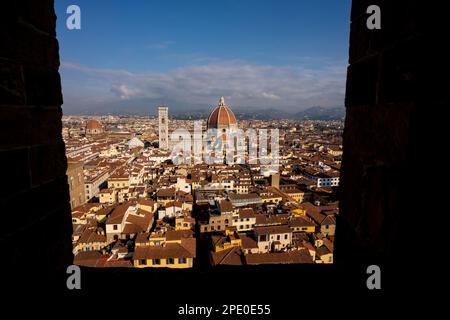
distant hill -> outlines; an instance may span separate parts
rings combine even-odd
[[[245,108],[239,107],[241,108],[233,108],[233,112],[234,112],[237,118],[242,119],[268,120],[288,119],[292,117],[291,114],[282,110],[274,108],[261,109],[249,108]]]
[[[157,113],[157,106],[163,104],[169,106],[169,116],[179,119],[206,119],[215,106],[203,104],[181,103],[177,100],[167,99],[162,100],[158,99],[144,99],[123,100],[86,106],[79,106],[63,105],[64,114],[68,115],[72,114],[87,115],[103,115],[107,114],[118,115],[142,115],[155,116]],[[232,109],[238,119],[274,120],[283,119],[291,119],[328,120],[343,119],[345,115],[345,111],[344,107],[322,107],[318,106],[309,108],[295,113],[289,111],[295,108],[279,107],[262,108],[239,106],[232,106]]]
[[[345,109],[343,106],[339,107],[334,107],[328,108],[317,106],[311,107],[305,110],[296,113],[292,116],[296,119],[311,120],[339,120],[345,118]]]

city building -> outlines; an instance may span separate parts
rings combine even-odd
[[[174,230],[165,232],[141,233],[136,239],[136,245],[133,257],[134,266],[138,268],[145,268],[149,267],[158,268],[162,267],[171,268],[193,268],[193,261],[196,255],[196,241],[191,230]]]
[[[103,125],[93,125],[86,135],[86,123],[91,119],[72,116],[68,122],[63,118],[67,157],[71,163],[78,163],[78,173],[70,174],[73,187],[84,178],[84,204],[73,203],[72,217],[73,231],[72,239],[75,261],[81,265],[97,267],[122,267],[193,268],[196,258],[195,245],[197,241],[212,265],[238,265],[309,263],[333,263],[333,244],[338,211],[337,194],[342,145],[342,121],[280,120],[237,120],[230,108],[221,97],[218,103],[211,111],[199,135],[191,134],[193,141],[202,142],[208,129],[217,129],[222,139],[228,139],[223,130],[235,131],[239,127],[258,129],[279,128],[280,159],[278,171],[258,163],[228,164],[224,160],[214,164],[203,163],[178,164],[172,161],[171,148],[176,142],[168,139],[168,151],[157,147],[161,130],[168,133],[178,128],[193,128],[192,120],[168,119],[168,108],[163,106],[157,118],[133,116],[98,117],[109,130],[104,130]],[[201,159],[205,149],[200,149]],[[194,237],[199,230],[199,238]]]
[[[72,209],[81,205],[86,202],[85,195],[84,176],[83,171],[83,162],[68,162],[67,168],[66,172],[69,186],[70,196],[70,204]]]
[[[102,124],[98,121],[93,119],[89,120],[88,120],[85,127],[85,134],[88,135],[95,135],[102,134],[104,131]]]
[[[225,104],[223,95],[219,100],[219,102],[215,109],[211,112],[207,120],[207,129],[213,129],[222,130],[227,129],[233,131],[238,129],[236,118],[230,107]]]
[[[164,106],[160,106],[158,107],[159,133],[159,148],[163,150],[168,150],[169,148],[169,134],[168,111],[168,107]]]
[[[256,235],[259,251],[260,253],[275,252],[284,250],[291,245],[292,241],[292,230],[286,225],[276,225],[274,226],[265,226],[255,227],[255,237]]]

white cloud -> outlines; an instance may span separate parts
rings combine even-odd
[[[264,92],[261,93],[262,97],[267,98],[273,100],[277,100],[282,99],[279,96],[272,93]]]
[[[111,88],[111,92],[115,93],[119,98],[123,100],[127,100],[139,94],[140,94],[141,90],[140,89],[128,87],[127,85],[123,84],[117,85],[119,84],[113,84]]]
[[[222,95],[226,97],[228,103],[232,106],[261,107],[283,107],[296,110],[314,105],[331,106],[342,105],[344,99],[346,68],[345,64],[339,65],[324,64],[322,68],[311,68],[304,64],[283,66],[263,65],[250,64],[243,61],[234,60],[232,61],[212,62],[207,64],[187,66],[165,72],[150,72],[134,73],[123,70],[99,69],[82,66],[70,63],[63,63],[62,68],[78,72],[91,79],[99,79],[110,88],[109,92],[103,92],[105,99],[110,98],[111,92],[120,99],[148,98],[160,97],[183,102],[203,104],[215,103],[218,97]]]

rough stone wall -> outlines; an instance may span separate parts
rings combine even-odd
[[[431,198],[427,197],[430,184],[426,182],[430,174],[430,159],[434,157],[431,143],[441,134],[435,135],[433,123],[438,123],[439,114],[449,106],[449,52],[445,32],[448,28],[441,15],[446,11],[438,5],[416,1],[376,1],[354,0],[352,6],[350,43],[346,98],[346,116],[343,146],[344,150],[341,176],[340,215],[337,225],[335,259],[337,263],[358,264],[377,263],[410,267],[428,260],[426,244],[432,225]],[[366,29],[367,7],[375,3],[381,7],[381,30]]]
[[[59,49],[55,31],[56,17],[52,0],[15,0],[3,2],[0,15],[0,166],[1,170],[0,197],[0,211],[1,217],[0,246],[2,250],[2,267],[21,275],[20,279],[9,279],[13,281],[28,281],[58,276],[65,272],[66,265],[71,264],[73,258],[71,254],[71,224],[68,187],[67,183],[65,149],[61,134],[62,98],[60,77],[58,72],[59,64]]]

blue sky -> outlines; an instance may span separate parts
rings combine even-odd
[[[331,106],[343,105],[345,74],[347,64],[350,0],[270,1],[266,0],[176,1],[106,1],[56,0],[55,10],[58,17],[57,32],[60,45],[61,69],[64,98],[63,110],[67,113],[75,113],[80,110],[108,110],[108,105],[120,108],[152,108],[155,103],[170,102],[180,108],[215,104],[220,95],[224,95],[230,105],[240,107],[268,108],[275,107],[290,111],[297,111],[314,105]],[[67,30],[66,25],[66,8],[71,4],[77,4],[81,9],[81,30]]]

